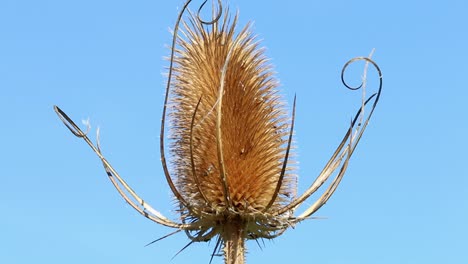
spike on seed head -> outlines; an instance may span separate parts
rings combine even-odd
[[[232,211],[239,216],[256,214],[269,209],[277,209],[295,196],[295,175],[290,171],[294,170],[289,164],[276,200],[268,207],[274,195],[280,177],[285,155],[289,124],[284,105],[278,93],[278,82],[274,79],[272,68],[255,38],[251,33],[248,25],[236,34],[237,15],[231,20],[228,14],[210,26],[205,25],[192,15],[188,20],[183,22],[183,33],[176,37],[178,45],[175,51],[173,72],[174,78],[171,86],[170,109],[171,125],[171,148],[176,184],[182,195],[197,211],[226,215],[229,202]],[[219,164],[218,139],[223,143],[222,154],[224,160],[225,182],[221,176],[223,169]],[[222,120],[220,124],[220,139],[217,133],[218,106]],[[221,85],[225,85],[221,101],[219,92]],[[229,200],[225,200],[226,195],[223,184],[226,184]],[[199,218],[199,214],[189,216]]]

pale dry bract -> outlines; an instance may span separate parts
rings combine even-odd
[[[244,264],[245,239],[273,238],[282,234],[286,229],[311,216],[330,198],[344,175],[350,158],[366,127],[379,98],[381,89],[381,75],[378,66],[369,58],[361,57],[348,61],[343,69],[342,78],[347,67],[354,61],[362,60],[373,65],[378,71],[380,83],[379,91],[364,100],[343,139],[320,174],[303,195],[296,197],[294,162],[290,161],[295,109],[295,98],[291,118],[287,114],[284,103],[278,93],[278,84],[268,61],[248,25],[237,29],[237,15],[230,15],[219,2],[212,21],[203,21],[199,15],[190,12],[183,18],[188,5],[191,1],[186,1],[175,27],[161,128],[161,158],[166,179],[179,205],[180,222],[175,222],[167,218],[141,199],[125,182],[102,155],[98,142],[96,146],[63,111],[55,107],[56,112],[65,124],[75,135],[84,139],[99,156],[111,181],[125,200],[144,216],[160,224],[184,231],[192,242],[216,240],[213,256],[222,246],[226,264]],[[320,197],[300,215],[294,216],[295,210],[327,181],[331,182]],[[165,153],[165,129],[166,117],[170,117],[169,139],[170,171],[167,164]],[[371,111],[364,112],[367,105],[371,105]],[[343,82],[349,89],[359,89],[348,86],[343,78]]]

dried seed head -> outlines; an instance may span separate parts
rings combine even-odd
[[[124,199],[142,215],[155,222],[178,230],[160,239],[184,230],[191,241],[181,251],[194,242],[208,241],[217,237],[212,257],[223,247],[226,264],[244,264],[245,240],[263,238],[270,239],[280,236],[290,227],[308,218],[327,202],[338,186],[346,170],[349,160],[364,132],[379,100],[383,84],[381,70],[370,57],[357,57],[350,60],[344,65],[341,75],[342,82],[349,90],[363,89],[362,103],[343,139],[313,184],[299,197],[295,199],[296,183],[289,157],[294,123],[295,101],[291,120],[286,116],[283,103],[277,93],[278,82],[273,78],[272,69],[247,26],[237,34],[235,28],[237,16],[231,22],[227,14],[221,22],[222,1],[218,0],[219,11],[210,23],[192,15],[186,23],[181,19],[191,1],[187,0],[179,14],[175,29],[168,80],[161,124],[161,136],[160,140],[161,160],[166,179],[180,206],[181,223],[171,221],[139,197],[119,175],[102,154],[99,143],[99,130],[97,137],[98,142],[95,146],[84,132],[59,107],[53,106],[59,117],[74,135],[84,140],[100,158],[110,180]],[[357,87],[349,86],[343,77],[348,66],[357,61],[366,61],[362,84]],[[167,114],[172,118],[171,141],[172,164],[174,168],[174,178],[169,174],[164,149],[165,122]],[[371,63],[379,74],[379,91],[366,98],[365,93],[367,67]],[[293,212],[321,187],[336,172],[333,179],[322,195],[300,215],[294,217]],[[182,37],[177,34],[181,21],[185,29]],[[365,109],[368,105],[372,106],[366,117]],[[199,12],[208,1],[205,0],[199,8]]]
[[[237,15],[232,22],[227,14],[212,25],[205,25],[194,16],[183,22],[184,28],[177,40],[178,45],[175,51],[173,73],[174,79],[171,86],[170,102],[171,132],[171,150],[176,184],[181,194],[196,211],[219,214],[226,214],[229,202],[231,211],[241,215],[250,215],[276,209],[295,196],[295,176],[292,172],[292,167],[288,165],[277,197],[275,193],[281,173],[286,151],[290,125],[285,109],[277,90],[278,82],[274,79],[272,68],[251,32],[248,25],[236,34]],[[222,95],[219,93],[222,83],[224,87]],[[219,142],[222,142],[222,152],[219,152]],[[274,202],[269,207],[270,201],[275,198]],[[216,131],[219,123],[221,131]],[[220,113],[221,122],[217,121]],[[223,181],[223,164],[225,172]]]

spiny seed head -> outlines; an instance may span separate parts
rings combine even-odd
[[[217,141],[221,141],[223,146],[222,153],[224,160],[226,184],[232,209],[236,215],[255,215],[266,210],[276,210],[295,196],[296,186],[292,166],[288,165],[279,192],[271,206],[267,208],[274,195],[281,173],[286,151],[290,125],[283,103],[278,93],[278,82],[273,76],[272,68],[247,24],[238,34],[236,30],[237,14],[231,22],[230,16],[226,15],[212,25],[205,25],[193,16],[183,23],[183,32],[179,34],[175,51],[173,73],[170,98],[171,136],[171,144],[172,162],[176,184],[182,196],[198,211],[216,215],[227,214],[227,204],[219,159]],[[221,138],[217,138],[218,103],[221,103]],[[224,81],[224,92],[220,101],[219,88]],[[221,77],[225,66],[225,78]]]

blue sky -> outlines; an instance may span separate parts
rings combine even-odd
[[[249,242],[247,260],[251,263],[452,263],[468,263],[466,248],[468,241],[468,170],[465,164],[468,132],[467,83],[468,66],[467,3],[462,1],[257,1],[229,1],[232,10],[239,9],[241,26],[251,20],[277,71],[283,96],[291,105],[294,94],[298,96],[296,128],[300,192],[305,190],[322,168],[343,135],[355,108],[359,105],[359,96],[341,86],[339,75],[342,65],[352,57],[366,55],[376,47],[374,58],[384,73],[384,89],[380,103],[337,192],[317,214],[328,219],[303,222],[260,249],[254,242]],[[174,206],[159,163],[158,135],[165,80],[163,74],[168,63],[162,59],[169,54],[170,33],[183,1],[43,1],[1,0],[0,5],[0,150],[2,189],[0,193],[0,263],[207,263],[214,244],[201,243],[192,246],[171,261],[172,256],[189,241],[181,233],[145,248],[145,244],[172,231],[140,216],[121,199],[108,180],[98,159],[84,143],[70,134],[55,115],[52,105],[58,105],[77,121],[89,118],[94,132],[99,125],[104,154],[131,186],[156,208],[175,219]],[[194,1],[192,9],[197,8],[201,1]],[[222,258],[216,258],[214,263],[222,263]]]

